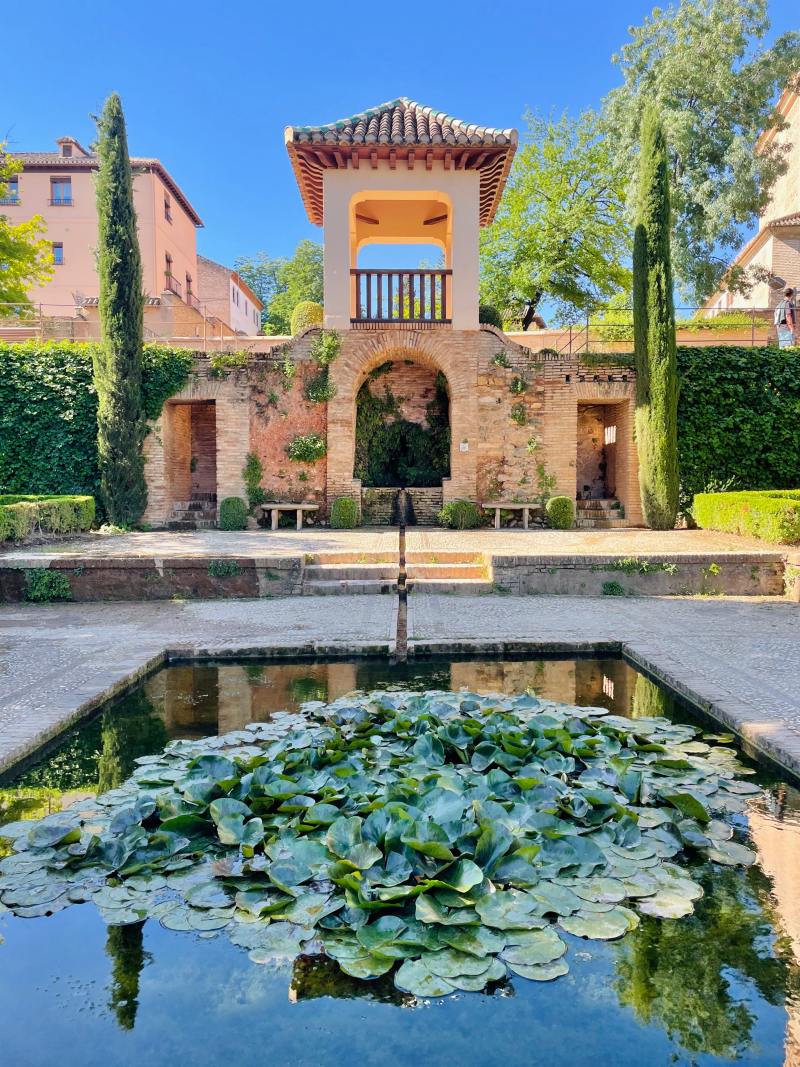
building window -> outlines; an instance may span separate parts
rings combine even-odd
[[[169,194],[165,192],[164,197],[164,217],[168,222],[172,223],[171,202]]]
[[[187,272],[185,276],[186,288],[186,292],[187,296],[192,294],[193,290],[192,289],[193,280],[191,275]]]
[[[64,257],[63,242],[54,242],[52,245],[52,253],[54,265],[59,266],[64,264]]]
[[[51,206],[71,206],[73,202],[72,197],[71,177],[51,177],[51,195],[50,202]]]
[[[68,143],[64,143],[61,147],[61,153],[62,157],[72,157],[73,154],[72,145]]]
[[[173,261],[172,257],[170,253],[165,253],[165,276],[168,283],[172,277],[172,269]]]
[[[616,437],[617,429],[616,425],[609,425],[605,427],[604,434],[604,445],[611,445],[616,443]]]
[[[19,203],[19,189],[18,178],[12,177],[6,180],[3,184],[3,192],[0,200],[0,204],[7,205],[15,205]]]

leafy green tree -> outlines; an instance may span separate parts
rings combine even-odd
[[[587,111],[574,120],[565,114],[557,121],[529,114],[527,141],[518,153],[495,222],[481,233],[481,303],[496,306],[505,323],[521,317],[526,299],[536,307],[544,300],[556,303],[568,318],[606,302],[619,291],[630,291],[630,273],[625,264],[629,253],[630,230],[625,213],[626,173],[618,162],[613,143],[602,136],[597,115]]]
[[[667,150],[663,129],[655,105],[648,105],[643,119],[638,186],[638,201],[633,253],[633,298],[634,350],[637,376],[636,391],[635,431],[639,458],[639,478],[642,506],[646,523],[654,529],[673,529],[677,515],[679,484],[677,450],[677,417],[678,389],[672,278],[670,254],[670,197]]]
[[[272,335],[289,335],[291,331],[291,319],[294,308],[303,300],[323,304],[323,250],[320,244],[307,239],[300,242],[291,258],[272,258],[262,251],[253,257],[242,257],[236,260],[235,269],[264,304],[262,315],[263,332]]]
[[[767,202],[777,177],[786,170],[786,150],[773,143],[756,154],[754,150],[760,132],[771,125],[782,126],[772,107],[777,91],[787,85],[800,69],[800,33],[784,33],[767,49],[762,43],[768,31],[767,0],[681,0],[676,6],[656,7],[642,25],[629,29],[631,39],[613,59],[623,75],[623,84],[608,94],[602,112],[610,141],[618,147],[621,159],[633,170],[645,103],[653,102],[660,110],[669,148],[669,174],[673,213],[673,252],[676,275],[684,297],[700,303],[716,289],[726,273],[731,256],[742,244],[743,228],[754,223]],[[724,280],[729,288],[745,291],[756,278],[738,269]]]
[[[145,952],[143,945],[144,921],[122,926],[111,926],[108,930],[106,944],[106,952],[113,964],[109,1006],[116,1016],[120,1028],[133,1031],[137,1014],[141,972],[145,964],[150,962],[152,958],[150,953]]]
[[[27,294],[31,287],[46,282],[52,275],[53,264],[50,244],[44,239],[45,225],[40,215],[15,225],[6,215],[0,213],[0,307],[0,316],[24,311],[30,304]],[[5,153],[4,145],[0,142],[0,201],[8,195],[9,180],[22,170],[21,165]]]
[[[102,343],[94,352],[94,378],[98,399],[98,453],[100,472],[101,494],[110,521],[123,525],[139,520],[147,501],[142,448],[145,431],[142,391],[143,304],[142,271],[133,198],[133,187],[124,116],[119,96],[113,93],[106,102],[101,117],[97,120],[99,168],[97,184],[99,304]]]
[[[167,744],[168,735],[162,718],[156,714],[152,704],[140,690],[131,694],[122,705],[104,713],[102,717],[102,748],[97,765],[98,789],[101,794],[117,787],[133,773],[137,757],[158,752]]]

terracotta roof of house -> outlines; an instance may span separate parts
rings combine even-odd
[[[800,225],[800,210],[787,215],[770,220],[766,225],[771,228],[795,227]]]
[[[480,170],[480,223],[486,226],[494,216],[518,142],[517,129],[498,129],[467,122],[403,97],[326,125],[286,127],[285,134],[287,147],[310,220],[320,225],[323,220],[322,189],[322,170],[329,168],[357,167],[362,159],[376,166],[378,159],[387,160],[393,168],[400,158],[411,168],[417,162],[430,168],[433,160],[442,161],[445,167]]]
[[[56,169],[60,171],[74,169],[97,169],[99,165],[98,157],[92,154],[67,156],[52,152],[8,152],[8,157],[22,163],[24,169]],[[203,227],[203,222],[187,197],[160,161],[154,158],[131,157],[131,165],[134,170],[138,169],[157,173],[174,197],[181,205],[197,227]],[[58,143],[67,140],[77,144],[72,138],[61,138]]]

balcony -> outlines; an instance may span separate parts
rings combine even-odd
[[[351,269],[351,322],[392,324],[407,323],[425,325],[450,323],[449,308],[451,301],[450,289],[452,274],[450,269],[377,270]]]
[[[22,202],[18,196],[11,196],[9,197],[4,197],[0,198],[0,206],[17,206]]]
[[[185,300],[186,304],[190,306],[199,312],[201,308],[200,302],[197,296],[192,292],[187,290]]]
[[[62,197],[52,198],[48,201],[50,206],[65,207],[69,207],[73,206],[73,200],[71,196],[67,197]]]
[[[167,274],[165,277],[165,288],[180,298],[182,298],[182,289],[181,284],[174,276]]]

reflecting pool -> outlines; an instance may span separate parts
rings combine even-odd
[[[759,861],[748,869],[693,863],[691,874],[705,889],[692,914],[676,921],[647,918],[618,942],[583,941],[568,935],[571,971],[556,982],[504,981],[487,993],[419,1000],[397,989],[389,975],[368,982],[348,977],[328,958],[301,955],[292,965],[259,966],[224,936],[168,930],[154,920],[107,928],[93,903],[75,905],[46,918],[24,919],[0,912],[0,1003],[3,1009],[3,1063],[25,1066],[215,1064],[390,1064],[617,1065],[741,1063],[800,1064],[800,797],[793,786],[759,773],[764,790],[747,808],[747,829]],[[0,822],[33,819],[119,786],[131,774],[137,758],[159,752],[168,741],[230,732],[311,701],[331,701],[350,692],[387,687],[521,693],[588,706],[601,706],[618,715],[686,720],[689,713],[620,659],[540,660],[434,660],[392,667],[381,661],[175,666],[163,670],[70,735],[0,788]]]

